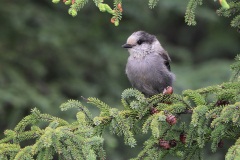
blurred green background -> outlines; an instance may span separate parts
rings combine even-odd
[[[229,67],[240,50],[240,37],[236,30],[230,27],[230,19],[216,16],[216,11],[220,6],[218,2],[211,1],[205,2],[203,6],[198,7],[196,15],[197,21],[197,26],[192,27],[185,25],[184,18],[187,1],[160,0],[157,6],[152,10],[148,8],[148,1],[140,0],[123,1],[123,17],[118,28],[109,22],[111,17],[108,13],[101,13],[91,0],[74,18],[68,15],[68,7],[63,4],[52,4],[51,0],[0,0],[0,122],[0,136],[6,128],[12,129],[23,117],[30,113],[31,108],[37,107],[43,112],[69,120],[74,120],[76,111],[60,112],[59,105],[69,99],[76,99],[81,100],[81,96],[88,97],[97,97],[113,107],[120,107],[121,92],[125,89],[131,87],[125,74],[125,66],[129,52],[120,47],[132,32],[139,30],[144,30],[157,36],[163,46],[169,53],[172,59],[172,70],[176,75],[174,86],[175,93],[180,93],[185,89],[193,89],[221,83],[228,80],[231,73]],[[107,152],[107,159],[122,160],[134,157],[137,153],[146,137],[137,136],[139,146],[133,149],[123,145],[122,139],[105,132],[105,144]],[[227,145],[215,155],[207,150],[204,157],[221,160],[227,149]]]

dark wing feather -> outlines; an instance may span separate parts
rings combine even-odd
[[[171,67],[169,61],[166,61],[165,64],[169,71],[171,71]]]
[[[164,60],[164,62],[169,71],[171,71],[171,69],[170,64],[171,60],[167,52],[168,51],[162,50],[160,54]]]

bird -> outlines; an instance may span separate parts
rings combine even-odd
[[[171,60],[166,50],[162,46],[158,40],[155,35],[150,34],[144,31],[136,31],[129,36],[126,42],[122,47],[128,49],[129,55],[126,66],[125,70],[128,78],[133,88],[135,88],[141,92],[146,96],[144,97],[150,97],[154,95],[166,92],[166,89],[170,87],[170,91],[172,88],[173,82],[175,79],[175,74],[171,72],[170,64]]]

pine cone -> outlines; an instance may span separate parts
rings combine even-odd
[[[171,125],[173,125],[177,123],[177,118],[173,115],[167,115],[166,119],[166,123],[167,122]]]

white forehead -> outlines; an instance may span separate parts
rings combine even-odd
[[[137,41],[138,37],[131,35],[127,40],[127,44],[135,44]]]
[[[133,34],[129,36],[127,40],[127,43],[130,44],[137,44],[135,43],[139,40],[141,40],[148,43],[148,44],[152,44],[153,42],[157,40],[155,36],[148,33],[144,31],[138,31],[133,33],[131,33]]]
[[[127,40],[127,44],[135,44],[140,37],[140,34],[137,32],[135,32],[129,36]]]

